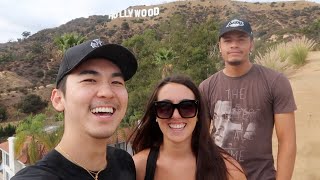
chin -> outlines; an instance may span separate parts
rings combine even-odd
[[[242,62],[237,60],[233,61],[227,61],[226,63],[232,66],[238,66],[242,64]]]
[[[189,142],[190,140],[190,143],[192,138],[190,134],[190,136],[183,135],[179,136],[175,135],[176,136],[169,136],[168,140],[175,143],[179,143],[177,144],[184,142]]]
[[[115,132],[110,132],[104,131],[102,132],[95,132],[91,133],[91,137],[95,138],[96,139],[107,139],[111,137],[114,133]]]

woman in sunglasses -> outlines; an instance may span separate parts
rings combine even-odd
[[[166,78],[159,83],[148,102],[146,111],[133,135],[133,149],[136,154],[133,157],[136,166],[137,180],[154,180],[152,179],[185,180],[228,180],[233,179],[242,180],[246,178],[239,164],[227,153],[219,147],[215,145],[209,134],[209,121],[207,112],[205,110],[205,106],[201,98],[200,93],[196,85],[188,78],[184,76],[173,76]]]

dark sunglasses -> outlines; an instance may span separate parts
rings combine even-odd
[[[198,109],[198,101],[196,100],[184,100],[177,104],[174,104],[168,101],[156,101],[154,102],[154,106],[156,114],[157,117],[163,119],[170,119],[172,116],[175,109],[177,108],[179,113],[182,118],[191,118],[196,116]]]

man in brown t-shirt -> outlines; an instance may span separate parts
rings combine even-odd
[[[249,55],[253,48],[253,36],[250,24],[246,20],[232,19],[224,24],[220,29],[219,40],[219,47],[221,55],[225,63],[225,68],[211,76],[200,84],[199,88],[208,106],[209,112],[212,119],[214,127],[212,133],[215,143],[229,152],[235,159],[239,161],[245,170],[249,180],[253,180],[290,179],[293,171],[296,153],[295,120],[294,113],[296,107],[291,86],[287,78],[282,74],[262,66],[250,63]],[[272,135],[274,126],[275,126],[278,142],[277,171],[275,170],[272,152]]]

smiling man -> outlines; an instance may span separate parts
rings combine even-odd
[[[291,179],[294,166],[296,152],[295,121],[294,113],[296,107],[291,86],[287,78],[282,74],[262,66],[250,62],[249,56],[254,46],[253,35],[251,27],[247,21],[239,19],[232,19],[223,24],[220,30],[219,37],[219,45],[220,53],[225,64],[224,69],[211,76],[200,84],[199,88],[208,106],[211,118],[214,126],[212,135],[215,140],[216,144],[228,151],[234,158],[240,162],[248,176],[248,180],[255,180],[259,179],[268,180],[287,180]],[[274,161],[272,151],[272,136],[274,125],[275,127],[278,140],[277,172],[274,167]]]
[[[137,69],[137,61],[133,54],[128,50],[120,45],[112,44],[108,44],[104,45],[98,38],[94,40],[85,42],[67,50],[61,62],[56,81],[56,87],[52,92],[51,97],[52,105],[57,111],[64,112],[64,133],[60,142],[54,150],[50,152],[41,160],[35,165],[27,167],[20,171],[11,179],[16,180],[77,180],[96,180],[100,179],[127,180],[131,180],[135,179],[135,169],[133,161],[130,155],[125,151],[107,146],[107,139],[112,136],[125,114],[128,102],[128,93],[125,85],[125,81],[130,79],[135,73]]]

